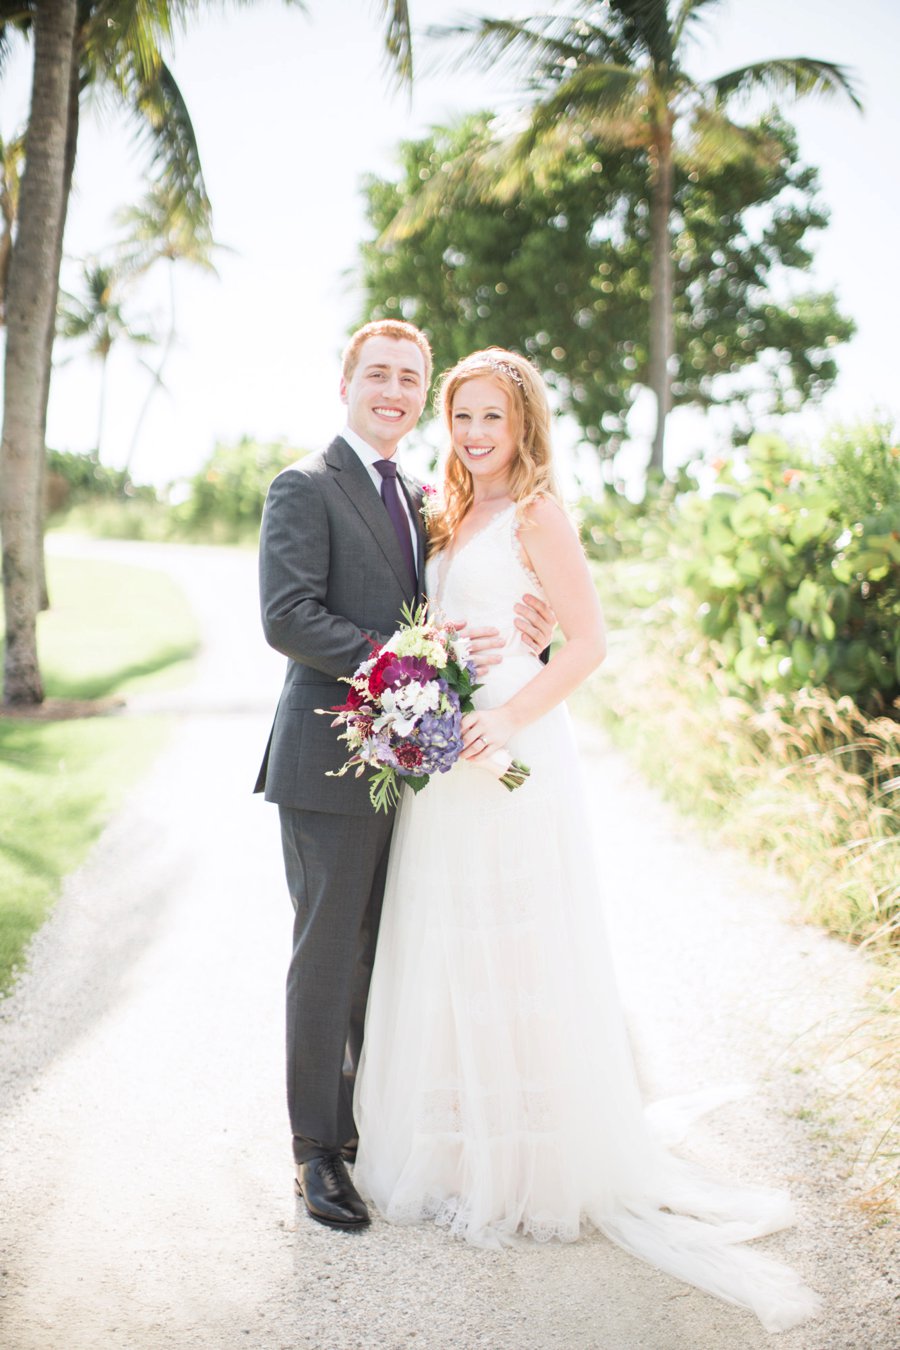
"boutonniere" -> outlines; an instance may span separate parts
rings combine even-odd
[[[420,511],[424,526],[427,533],[435,516],[439,513],[440,507],[439,494],[437,488],[426,482],[423,486],[423,498]]]

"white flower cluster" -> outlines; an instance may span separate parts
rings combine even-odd
[[[381,696],[383,712],[374,722],[374,731],[389,726],[400,737],[408,736],[425,713],[437,711],[441,702],[441,690],[435,680],[422,685],[411,683],[393,690],[385,689]]]

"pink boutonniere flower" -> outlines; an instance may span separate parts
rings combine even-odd
[[[439,494],[437,488],[427,482],[423,487],[423,499],[420,511],[426,531],[427,532],[434,517],[440,508]]]

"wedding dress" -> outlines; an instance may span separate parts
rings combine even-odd
[[[562,704],[517,735],[509,749],[532,770],[526,784],[510,793],[486,770],[461,762],[416,795],[405,789],[395,827],[354,1111],[361,1136],[354,1182],[390,1222],[434,1220],[473,1243],[493,1247],[522,1235],[571,1241],[593,1226],[652,1265],[732,1303],[753,1309],[768,1330],[784,1330],[814,1314],[819,1301],[792,1270],[765,1254],[737,1245],[790,1224],[790,1200],[779,1191],[737,1189],[716,1184],[665,1150],[647,1124],[634,1072],[605,934],[577,754],[567,710]],[[500,705],[542,669],[511,623],[514,605],[526,590],[541,592],[519,549],[515,509],[510,505],[450,557],[446,552],[428,563],[428,593],[448,617],[464,616],[472,626],[495,625],[506,638],[502,662],[491,669],[475,699],[480,708]]]

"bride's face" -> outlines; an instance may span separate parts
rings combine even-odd
[[[517,453],[517,439],[512,421],[509,396],[501,384],[489,376],[474,376],[459,387],[454,395],[451,408],[451,431],[452,449],[482,488],[505,485]]]

